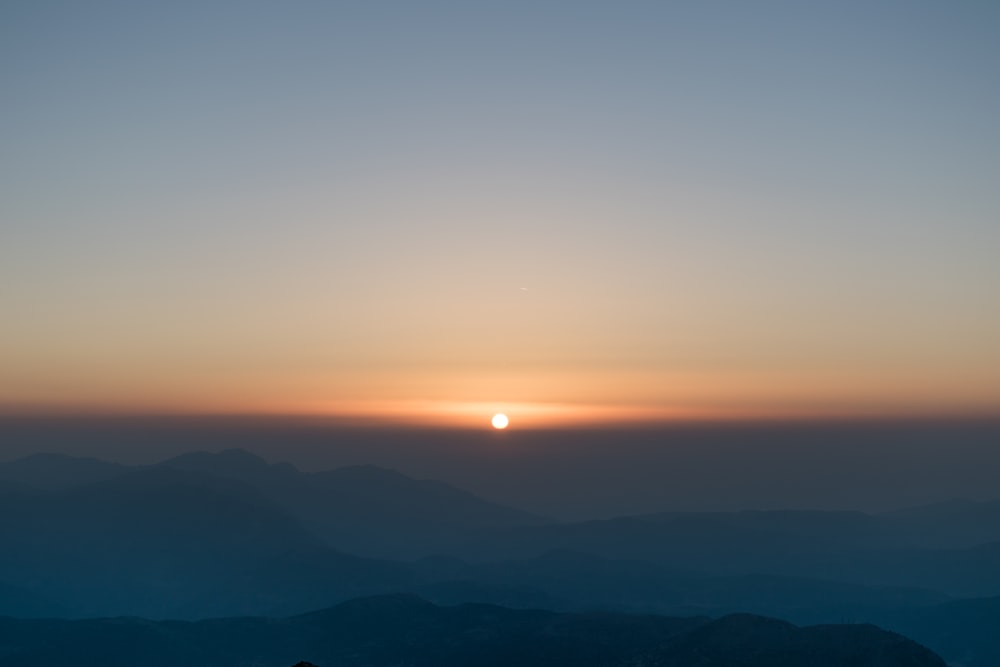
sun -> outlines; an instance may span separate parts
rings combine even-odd
[[[500,430],[506,429],[508,427],[509,421],[508,417],[502,413],[497,413],[492,417],[491,422],[492,425],[495,429]]]

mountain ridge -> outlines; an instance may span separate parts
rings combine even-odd
[[[514,664],[529,667],[619,665],[623,667],[714,664],[753,667],[765,663],[743,661],[748,654],[768,659],[783,658],[782,667],[824,667],[807,648],[816,632],[835,633],[836,643],[826,641],[820,647],[835,654],[865,658],[862,667],[944,667],[944,661],[927,649],[904,637],[870,626],[820,626],[820,631],[751,615],[717,619],[618,614],[569,614],[535,610],[514,610],[492,605],[439,606],[410,595],[389,595],[350,600],[334,607],[288,618],[224,618],[198,622],[154,621],[137,618],[100,619],[81,621],[20,620],[0,618],[0,659],[6,667],[63,667],[67,655],[73,655],[74,667],[165,667],[254,664],[264,667],[286,667],[303,660],[318,665],[343,665],[349,667],[386,667],[403,664],[419,667],[497,667]],[[691,663],[691,655],[725,659],[729,662]]]

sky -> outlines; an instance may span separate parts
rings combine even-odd
[[[0,410],[5,414],[287,414],[440,426],[484,424],[496,410],[509,413],[512,427],[661,421],[1000,414],[1000,4],[985,1],[733,2],[60,2],[7,0],[0,7]]]

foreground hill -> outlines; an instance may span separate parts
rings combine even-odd
[[[385,667],[398,665],[437,667],[566,666],[582,667],[616,665],[620,667],[670,666],[760,667],[822,667],[851,664],[860,667],[944,667],[945,663],[932,652],[905,638],[867,625],[800,628],[780,621],[745,615],[716,620],[615,614],[567,614],[530,610],[514,610],[487,605],[437,606],[412,596],[397,595],[353,600],[330,609],[281,620],[250,618],[222,619],[194,623],[119,619],[68,621],[0,619],[0,662],[8,667],[133,667],[232,667],[240,665],[287,667],[303,659],[320,666]]]
[[[923,646],[872,625],[826,625],[800,628],[782,621],[744,614],[725,617],[674,638],[630,664],[645,667],[786,667],[799,665],[813,667],[881,667],[891,665],[944,665],[943,661]]]

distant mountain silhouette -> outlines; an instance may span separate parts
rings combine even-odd
[[[441,482],[417,480],[374,466],[355,466],[319,473],[303,473],[289,464],[272,464],[239,449],[218,453],[193,452],[153,466],[124,466],[57,455],[32,457],[0,465],[0,614],[25,617],[81,617],[131,615],[190,619],[242,615],[287,616],[364,595],[409,591],[441,603],[479,602],[567,611],[603,610],[713,616],[745,611],[806,624],[868,620],[930,643],[948,657],[967,664],[990,665],[959,650],[929,622],[945,603],[962,610],[966,601],[948,598],[1000,595],[1000,538],[997,503],[955,501],[884,514],[803,511],[667,513],[560,524],[488,502]],[[987,613],[954,633],[978,648],[976,655],[997,655]],[[398,560],[380,559],[358,554],[384,554]]]
[[[76,457],[59,454],[40,453],[13,461],[0,463],[0,481],[16,483],[25,487],[46,490],[59,490],[110,479],[130,470],[128,466],[102,461],[97,459]]]
[[[966,548],[989,542],[1000,542],[1000,500],[981,502],[958,499],[886,513],[880,516],[893,522],[896,531],[908,535],[910,543],[931,548]]]
[[[743,611],[813,622],[857,617],[861,612],[905,606],[924,606],[946,601],[948,596],[929,590],[914,588],[869,586],[811,578],[758,574],[720,576],[690,571],[680,571],[644,561],[612,560],[565,550],[557,550],[533,559],[492,563],[474,563],[442,558],[425,559],[413,564],[423,578],[438,582],[420,589],[421,594],[436,601],[455,603],[472,599],[516,606],[541,606],[567,610],[601,608],[673,614],[703,614],[715,616]]]
[[[191,623],[118,619],[70,621],[0,619],[0,661],[7,667],[131,667],[137,664],[152,667],[253,664],[262,667],[287,667],[306,657],[308,664],[359,667],[386,667],[405,664],[415,667],[535,667],[646,666],[817,667],[855,665],[862,667],[944,667],[945,663],[930,651],[902,637],[871,626],[828,626],[801,628],[775,620],[750,616],[735,616],[717,620],[612,614],[563,614],[541,611],[508,609],[488,605],[436,606],[409,595],[356,599],[330,609],[281,620],[234,618]]]
[[[219,453],[193,452],[175,457],[154,466],[127,466],[55,454],[40,454],[0,464],[0,496],[25,495],[36,490],[61,491],[106,481],[153,468],[173,469],[241,483],[296,518],[302,525],[335,548],[364,556],[406,558],[447,552],[479,536],[514,527],[549,523],[546,519],[518,510],[489,502],[453,486],[435,480],[415,480],[397,472],[373,466],[353,466],[316,473],[304,473],[287,463],[271,464],[245,450],[227,450]]]
[[[412,479],[397,472],[373,466],[353,466],[316,473],[304,473],[287,463],[271,464],[244,450],[192,452],[155,465],[243,482],[289,513],[332,547],[360,555],[393,558],[416,558],[437,554],[452,554],[478,559],[524,559],[562,548],[611,558],[656,561],[679,569],[694,568],[719,573],[770,571],[822,578],[826,563],[815,563],[815,555],[885,552],[965,549],[1000,540],[1000,502],[953,501],[877,515],[856,512],[806,511],[768,511],[664,513],[560,524],[522,511],[489,502],[441,481]],[[121,476],[139,468],[59,455],[41,454],[0,465],[0,497],[32,489],[65,489]],[[735,565],[730,557],[736,552],[741,557]]]
[[[928,539],[912,540],[913,523],[902,525],[889,518],[854,512],[737,512],[652,515],[576,523],[519,527],[497,532],[485,540],[471,541],[451,553],[472,560],[526,560],[561,548],[613,560],[649,561],[673,570],[730,576],[763,573],[849,582],[862,585],[930,588],[955,596],[1000,595],[1000,542],[958,547],[924,547]]]
[[[443,482],[413,479],[394,471],[373,466],[353,466],[316,473],[302,473],[288,463],[271,464],[243,450],[229,450],[219,453],[195,452],[164,461],[160,466],[206,473],[245,482],[296,516],[308,528],[337,548],[367,556],[401,558],[416,557],[430,553],[445,553],[479,535],[500,529],[546,523],[544,519],[525,512],[491,503]]]
[[[871,515],[859,512],[804,511],[743,511],[737,512],[666,513],[514,529],[503,536],[504,545],[490,545],[514,557],[535,555],[553,548],[567,548],[611,557],[682,562],[687,557],[704,569],[726,568],[735,544],[744,563],[772,559],[775,553],[795,557],[817,553],[901,549],[964,548],[970,545],[966,535],[955,541],[935,532],[936,522],[922,523],[919,515]],[[971,545],[1000,540],[999,521],[986,534],[971,541]],[[978,512],[979,504],[969,506],[970,511]]]
[[[303,527],[293,517],[250,486],[238,481],[164,467],[137,470],[105,481],[42,496],[7,500],[0,515],[0,530],[4,547],[0,552],[0,581],[13,581],[40,598],[46,598],[73,615],[130,614],[159,617],[295,611],[331,603],[354,595],[385,591],[409,581],[403,567],[336,553]],[[40,613],[28,604],[16,612],[24,615]],[[300,580],[297,589],[288,577]]]

